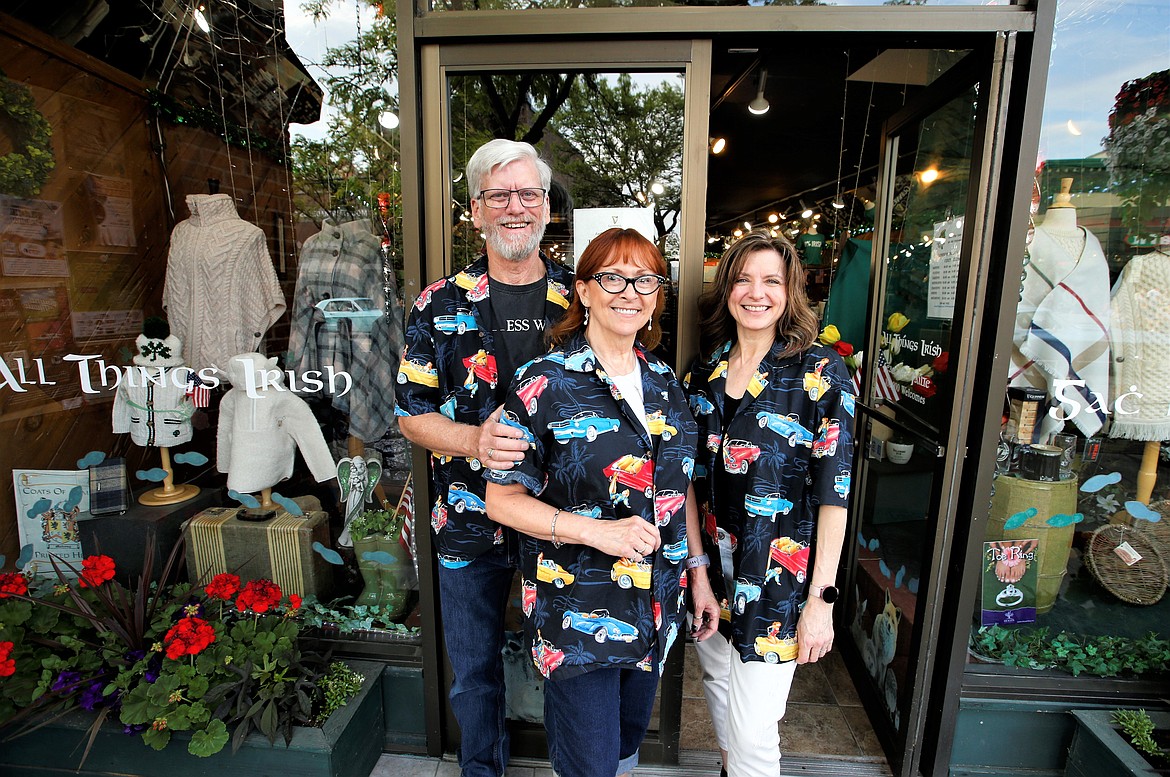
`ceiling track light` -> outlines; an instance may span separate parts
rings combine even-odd
[[[754,115],[762,115],[767,113],[770,108],[770,104],[764,96],[765,87],[768,73],[766,67],[760,70],[760,76],[758,90],[755,98],[750,101],[748,105],[748,111]]]
[[[727,140],[722,137],[709,138],[709,150],[712,155],[719,155],[724,151],[727,145]]]

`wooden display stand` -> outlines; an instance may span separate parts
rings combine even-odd
[[[141,495],[138,500],[140,504],[148,506],[161,506],[181,503],[197,496],[200,492],[200,487],[189,484],[174,485],[174,473],[168,448],[161,446],[161,466],[167,473],[162,486],[151,490]]]

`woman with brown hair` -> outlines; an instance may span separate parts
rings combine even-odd
[[[838,598],[834,581],[844,539],[850,479],[854,401],[849,373],[836,351],[817,344],[818,322],[807,301],[802,265],[792,244],[785,238],[752,231],[731,246],[720,261],[713,288],[700,298],[700,353],[683,381],[704,442],[694,485],[711,562],[710,583],[725,612],[717,636],[698,645],[704,688],[727,774],[737,777],[779,776],[779,721],[783,716],[796,664],[818,661],[833,647],[832,603]]]

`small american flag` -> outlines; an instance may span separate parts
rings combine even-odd
[[[891,401],[897,401],[902,397],[897,383],[893,378],[890,368],[884,364],[880,364],[875,369],[874,392],[876,397]]]
[[[403,528],[399,539],[400,545],[404,548],[414,561],[417,574],[417,561],[414,534],[414,497],[413,486],[409,474],[398,504],[398,512],[403,518]]]
[[[201,379],[195,371],[188,371],[188,376],[186,384],[186,395],[191,401],[194,407],[199,408],[205,408],[209,406],[210,402],[210,389]]]

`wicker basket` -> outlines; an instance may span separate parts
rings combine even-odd
[[[1156,522],[1152,522],[1134,519],[1133,524],[1138,528],[1148,534],[1162,556],[1164,563],[1170,572],[1170,500],[1163,500],[1150,504],[1151,508],[1161,514],[1163,520]]]
[[[1085,553],[1085,560],[1092,575],[1105,589],[1122,600],[1131,604],[1150,605],[1157,603],[1165,593],[1170,582],[1170,574],[1159,550],[1146,532],[1126,525],[1118,524],[1107,524],[1093,532]],[[1114,550],[1127,542],[1142,558],[1132,565],[1128,565]]]

